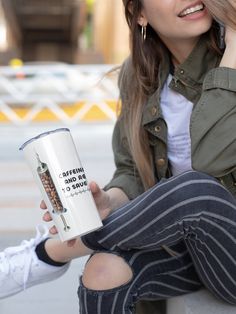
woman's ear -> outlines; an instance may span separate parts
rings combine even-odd
[[[141,10],[140,16],[138,18],[137,23],[141,26],[147,26],[148,23],[144,13]],[[133,1],[132,0],[129,2],[128,9],[131,14],[133,13]]]
[[[139,17],[138,18],[137,23],[141,26],[147,26],[148,22],[144,14],[141,12]]]

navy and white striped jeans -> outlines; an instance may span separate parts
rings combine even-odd
[[[136,302],[142,299],[149,300],[159,300],[195,291],[205,285],[214,295],[231,304],[236,304],[236,199],[215,179],[205,174],[193,171],[189,171],[160,183],[124,206],[114,212],[104,220],[104,226],[97,231],[82,237],[84,244],[98,252],[108,252],[122,256],[130,266],[133,272],[133,277],[129,282],[119,287],[107,290],[97,291],[86,288],[80,279],[80,286],[78,292],[80,303],[80,314],[127,314],[134,313],[134,307]],[[177,254],[171,255],[162,246],[167,246]]]

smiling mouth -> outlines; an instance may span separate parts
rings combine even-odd
[[[182,10],[178,16],[180,17],[184,17],[190,15],[204,10],[205,9],[205,5],[202,3],[197,5],[196,5],[192,7],[185,9],[183,11]]]

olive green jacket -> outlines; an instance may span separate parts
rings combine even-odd
[[[184,96],[194,104],[190,123],[192,166],[195,170],[204,172],[217,178],[236,196],[236,70],[224,67],[218,67],[221,58],[209,49],[204,36],[198,43],[186,61],[175,69],[174,75],[169,87]],[[166,53],[166,60],[160,64],[158,89],[148,100],[144,108],[142,119],[142,124],[149,136],[149,143],[153,152],[154,167],[153,171],[156,175],[157,182],[161,179],[171,176],[167,155],[167,127],[160,108],[160,93],[170,71],[169,57]],[[126,135],[126,127],[122,118],[119,118],[115,126],[113,136],[113,147],[116,169],[112,180],[105,188],[117,187],[122,189],[131,200],[144,191],[142,184],[129,150]],[[119,79],[119,84],[122,102],[125,102],[127,93],[135,91],[132,85],[132,77],[133,73],[130,59],[127,59],[122,66]]]

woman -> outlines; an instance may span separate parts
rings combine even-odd
[[[49,264],[53,262],[65,263],[73,258],[94,252],[85,267],[78,292],[81,313],[133,313],[135,304],[140,300],[160,300],[194,291],[204,286],[219,298],[231,304],[236,304],[236,161],[236,129],[235,125],[236,103],[236,49],[235,1],[212,1],[170,0],[166,1],[146,0],[123,0],[126,15],[131,35],[131,56],[122,66],[119,79],[122,103],[122,111],[114,129],[113,146],[117,169],[111,182],[102,191],[94,182],[90,184],[96,203],[104,220],[104,227],[67,245],[51,239],[36,244],[37,256]],[[219,25],[211,16],[216,16],[226,24],[225,49],[219,47]],[[43,219],[50,222],[51,216],[46,212]],[[53,226],[51,233],[57,232]]]

